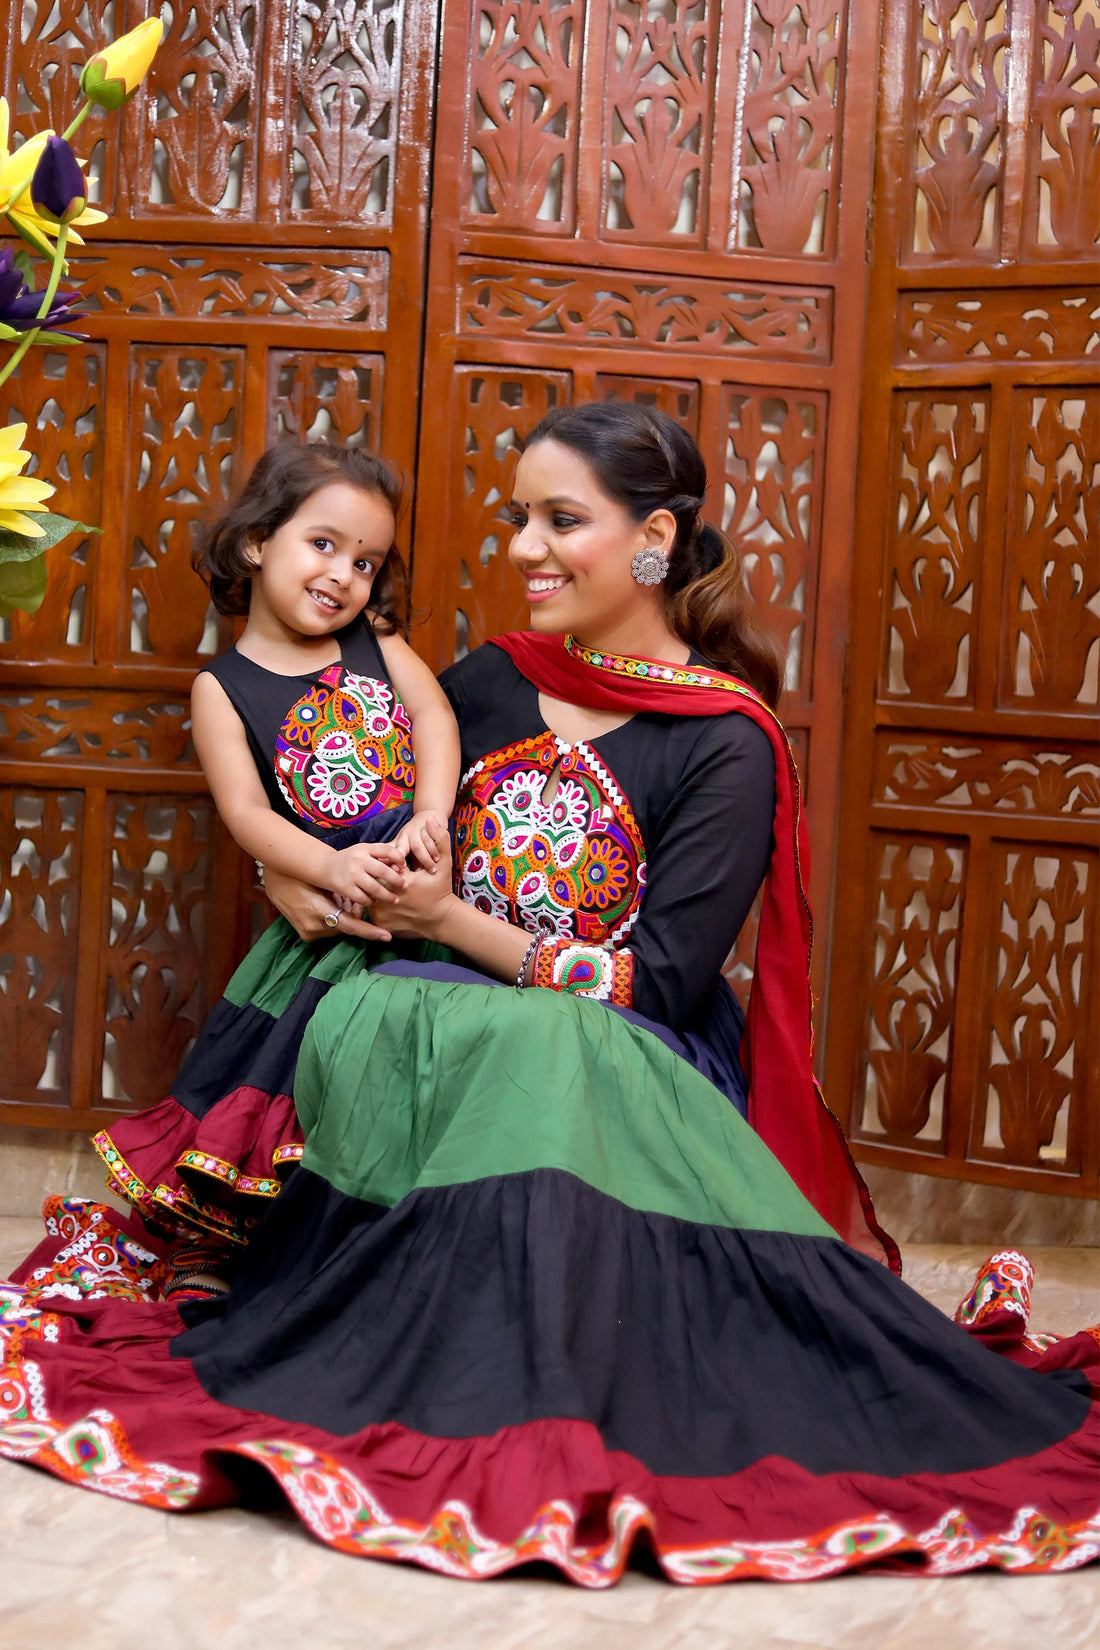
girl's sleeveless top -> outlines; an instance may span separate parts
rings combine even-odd
[[[358,622],[338,637],[342,659],[322,670],[299,676],[280,675],[257,664],[234,648],[203,668],[219,681],[245,726],[251,752],[273,810],[321,838],[331,831],[358,826],[378,814],[412,803],[415,774],[410,720],[388,676],[377,639],[367,623]]]

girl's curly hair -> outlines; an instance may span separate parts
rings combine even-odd
[[[315,492],[336,481],[384,498],[397,518],[405,496],[403,478],[386,460],[363,450],[320,443],[305,444],[288,440],[269,447],[257,462],[237,499],[201,530],[192,554],[192,565],[209,586],[216,611],[227,616],[248,614],[254,566],[248,557],[249,545],[264,542],[292,517]],[[394,544],[376,573],[367,607],[383,634],[407,633],[410,619],[410,582],[406,565]]]

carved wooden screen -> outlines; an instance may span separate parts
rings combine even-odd
[[[1097,1188],[1100,1021],[1097,1004],[1100,596],[1100,289],[1095,286],[1100,228],[1100,83],[1097,0],[889,0],[874,232],[849,729],[846,750],[839,885],[855,895],[838,901],[829,1064],[831,1093],[852,1093],[851,1131],[868,1161],[1037,1189],[1092,1192]]]
[[[0,975],[0,1118],[86,1127],[161,1097],[241,945],[250,903],[241,858],[217,822],[188,737],[188,691],[195,669],[228,639],[188,565],[194,521],[228,492],[271,435],[287,429],[379,446],[410,468],[414,464],[436,8],[426,0],[191,0],[161,11],[167,33],[153,72],[154,95],[125,109],[120,143],[91,148],[101,204],[112,220],[90,235],[77,263],[90,295],[87,345],[29,357],[9,386],[0,418],[29,420],[42,471],[61,483],[56,507],[104,528],[102,537],[66,541],[52,557],[48,598],[33,620],[18,615],[0,635]],[[5,6],[4,84],[16,132],[65,127],[75,110],[77,68],[97,46],[138,22],[147,8],[130,0],[25,0]]]
[[[864,237],[873,123],[878,7],[874,0],[446,0],[442,41],[420,475],[415,590],[434,609],[425,654],[437,667],[494,632],[527,624],[520,582],[507,566],[501,504],[509,495],[517,443],[553,404],[596,397],[636,398],[662,407],[699,437],[711,480],[707,514],[734,534],[747,553],[754,599],[791,647],[785,713],[807,787],[816,843],[813,891],[819,912],[829,908],[864,297]]]

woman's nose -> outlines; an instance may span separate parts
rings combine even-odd
[[[509,547],[509,553],[514,560],[526,563],[533,563],[545,558],[546,548],[541,535],[534,524],[528,521],[523,528],[516,529]]]

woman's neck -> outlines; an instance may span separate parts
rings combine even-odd
[[[678,666],[686,663],[690,655],[690,647],[672,632],[660,614],[654,614],[651,621],[640,620],[636,614],[619,622],[589,630],[573,632],[576,643],[590,651],[656,660]]]

